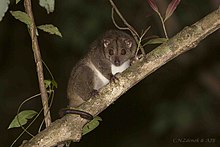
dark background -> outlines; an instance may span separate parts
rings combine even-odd
[[[75,143],[75,146],[88,146],[141,147],[173,146],[177,147],[188,146],[214,146],[216,147],[220,145],[220,116],[219,112],[220,104],[220,32],[217,31],[204,40],[194,49],[176,58],[146,78],[126,93],[114,104],[100,114],[103,120],[98,128],[83,137],[80,143]],[[58,110],[67,106],[66,91],[67,83],[71,70],[74,65],[86,52],[90,43],[107,30],[115,28],[111,19],[111,7],[108,1],[99,0],[95,1],[85,0],[67,0],[63,1],[56,1],[55,13],[47,15],[46,10],[40,7],[36,1],[33,3],[34,7],[33,11],[37,25],[51,23],[57,26],[62,33],[63,39],[40,31],[39,42],[43,59],[47,64],[52,72],[58,84],[51,112],[53,121],[58,118]],[[19,106],[24,100],[33,95],[39,93],[36,70],[31,47],[31,43],[26,26],[22,23],[16,20],[7,12],[5,17],[0,23],[0,107],[1,117],[0,121],[1,131],[0,142],[1,146],[9,146],[23,130],[15,129],[7,130],[8,126],[14,117]],[[164,36],[161,28],[161,24],[157,16],[148,5],[146,0],[117,0],[116,4],[126,19],[139,33],[145,28],[150,25],[152,26],[148,36],[153,35]],[[181,2],[173,16],[167,22],[167,28],[170,38],[186,26],[195,22],[217,8],[220,4],[219,0],[185,0]],[[22,109],[33,109],[37,111],[41,110],[41,102],[39,97],[25,104]],[[42,119],[42,115],[30,129],[31,133],[36,134]],[[24,10],[22,2],[17,5],[12,1],[9,10]],[[160,10],[164,12],[169,1],[162,0],[158,0]],[[25,139],[30,139],[30,136],[24,135],[15,146],[18,146]],[[178,139],[192,139],[189,144],[182,142]],[[205,143],[192,143],[197,139],[204,139]],[[157,46],[148,46],[144,49],[148,52]],[[50,78],[48,73],[44,69],[46,79]]]

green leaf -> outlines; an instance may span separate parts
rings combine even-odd
[[[54,80],[44,80],[45,88],[52,87],[53,85],[56,89],[58,86],[58,85],[56,81]]]
[[[16,4],[17,4],[22,0],[16,0]]]
[[[84,126],[82,131],[82,135],[84,135],[90,132],[96,128],[96,126],[97,128],[100,123],[98,122],[103,120],[99,117],[97,115],[96,117]]]
[[[150,44],[160,44],[165,42],[169,39],[163,38],[154,38],[156,39],[152,39],[148,41],[148,42],[143,45],[144,46]]]
[[[45,88],[48,88],[51,84],[52,82],[49,80],[44,80]]]
[[[46,25],[41,25],[37,27],[39,29],[51,34],[54,34],[59,36],[62,37],[62,35],[58,29],[58,28],[51,24],[44,24]]]
[[[20,127],[21,124],[22,126],[26,124],[28,120],[29,119],[33,118],[37,113],[36,111],[32,110],[25,110],[21,112],[17,115],[15,117],[9,126],[8,129],[18,127]],[[19,122],[18,120],[19,118]]]
[[[56,81],[54,80],[51,81],[53,86],[56,88],[58,87],[58,85]]]
[[[39,2],[40,6],[46,9],[48,14],[49,14],[49,13],[54,11],[55,4],[55,0],[40,0]]]
[[[10,11],[10,12],[12,15],[13,16],[17,19],[26,24],[29,25],[31,24],[31,20],[29,16],[24,12],[20,11]]]
[[[8,6],[10,2],[9,0],[1,0],[0,3],[0,22],[4,16],[6,11],[8,10]]]

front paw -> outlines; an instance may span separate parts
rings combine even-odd
[[[117,83],[119,80],[117,76],[119,73],[114,74],[116,75],[110,74],[109,73],[110,78],[110,82],[112,82]]]
[[[137,55],[131,59],[131,61],[130,65],[132,65],[138,62],[139,61],[143,61],[144,57],[144,55],[142,53],[141,55]]]
[[[90,92],[89,97],[95,97],[99,95],[99,91],[94,89]]]

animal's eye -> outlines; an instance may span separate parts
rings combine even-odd
[[[121,55],[125,55],[126,54],[126,50],[124,49],[121,50]]]
[[[109,55],[113,55],[114,53],[113,49],[109,49]]]

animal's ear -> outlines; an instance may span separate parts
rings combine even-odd
[[[137,44],[136,44],[135,40],[131,39],[127,39],[125,42],[128,48],[128,50],[129,48],[133,56],[134,55],[136,54],[137,47]]]
[[[110,43],[110,39],[106,38],[104,39],[103,40],[103,45],[106,49]]]
[[[131,48],[133,44],[132,40],[128,39],[127,40],[126,38],[125,43],[127,47],[127,48]]]

